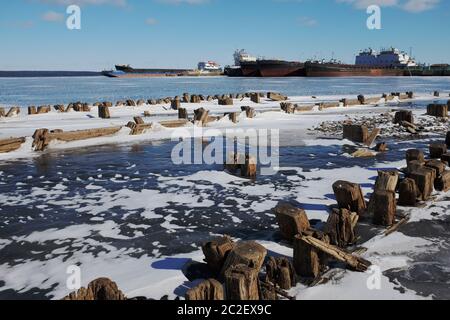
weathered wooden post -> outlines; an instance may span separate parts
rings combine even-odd
[[[171,102],[171,108],[174,110],[179,110],[181,106],[181,103],[179,99],[173,99]]]
[[[99,106],[98,108],[99,118],[105,119],[109,119],[111,118],[110,114],[109,107],[105,106]]]
[[[274,209],[277,221],[280,228],[280,231],[283,237],[284,238],[289,241],[293,241],[294,237],[299,234],[308,230],[311,226],[307,216],[304,210],[295,207],[287,203],[280,203]]]
[[[361,187],[357,184],[345,181],[338,181],[333,184],[333,190],[338,203],[339,208],[344,209],[350,210],[351,212],[355,212],[362,215],[367,208],[366,202],[363,195]]]
[[[178,111],[178,118],[181,119],[188,119],[188,114],[187,109],[183,108],[179,108]]]
[[[422,163],[425,163],[425,157],[423,152],[417,149],[411,149],[406,152],[406,161],[408,162],[416,160]]]
[[[258,93],[252,93],[250,96],[251,101],[254,103],[255,103],[259,104],[260,102],[260,97]]]
[[[232,239],[228,236],[222,236],[224,237],[219,237],[207,242],[202,245],[202,250],[205,256],[205,261],[209,267],[214,273],[219,274],[222,269],[226,259],[230,251],[234,249],[235,245]]]
[[[234,112],[232,113],[227,114],[229,115],[229,119],[235,124],[238,123],[238,119],[239,113]]]
[[[240,265],[244,265],[250,268],[255,269],[258,274],[262,266],[267,253],[267,250],[261,245],[253,241],[242,241],[237,243],[234,247],[228,254],[224,263],[221,273],[222,275],[226,273],[226,271],[235,266]]]
[[[445,104],[429,104],[427,108],[427,115],[442,118],[447,118],[448,116],[448,106]]]
[[[6,116],[5,112],[5,109],[2,107],[0,107],[0,117],[5,117]]]
[[[414,119],[413,112],[408,110],[401,110],[395,113],[394,121],[394,124],[401,124],[405,121],[411,124],[414,124]]]
[[[408,207],[412,207],[416,206],[419,193],[418,189],[416,185],[415,180],[409,178],[405,178],[400,184],[399,189],[399,196],[398,205]]]
[[[197,286],[187,291],[185,298],[188,301],[220,301],[224,300],[224,291],[223,287],[221,283],[214,279],[210,279],[204,281]]]
[[[439,160],[434,159],[426,161],[425,166],[426,167],[433,169],[435,172],[436,177],[440,176],[445,170],[446,168],[446,164]]]
[[[279,258],[269,257],[269,258],[266,264],[266,281],[275,285],[278,285],[281,289],[285,290],[289,290],[295,285],[296,281],[295,269],[291,261],[286,258]]]
[[[352,213],[346,209],[333,209],[329,216],[325,227],[325,231],[330,238],[330,243],[339,247],[344,248],[355,243],[356,239],[354,228],[358,220],[358,216],[356,213]]]
[[[222,98],[218,100],[218,104],[220,105],[227,106],[232,106],[234,103],[232,98],[226,97],[224,98]]]
[[[354,142],[363,143],[367,141],[369,136],[368,128],[366,126],[356,125],[344,125],[343,128],[343,138]]]
[[[119,288],[116,283],[111,280],[107,278],[99,278],[89,283],[87,288],[82,287],[78,291],[74,292],[67,296],[63,298],[63,300],[70,301],[123,301],[127,300],[127,299],[123,292]]]
[[[321,270],[321,266],[318,251],[311,245],[304,241],[303,236],[297,235],[294,240],[294,248],[293,261],[296,272],[299,276],[307,278],[317,278],[320,274]]]
[[[387,227],[393,225],[395,221],[396,209],[396,196],[395,192],[391,191],[376,190],[372,196],[373,208],[373,223],[377,225],[385,226]]]
[[[435,186],[436,190],[444,192],[446,192],[450,190],[450,171],[446,171],[440,175],[435,181]]]
[[[35,106],[29,106],[28,109],[28,115],[33,115],[37,114],[37,110]]]
[[[280,106],[283,111],[288,114],[294,114],[296,109],[295,105],[293,103],[289,103],[284,102],[280,103]]]
[[[256,116],[256,112],[255,109],[248,106],[243,106],[242,105],[241,110],[246,113],[246,117],[249,118],[254,118]]]
[[[206,122],[208,118],[209,114],[209,110],[203,109],[205,108],[199,108],[201,109],[194,110],[194,120],[197,124],[198,123],[203,126]]]
[[[259,294],[258,277],[259,271],[253,268],[249,267],[245,265],[236,265],[229,268],[225,273],[225,280],[226,296],[227,300],[236,301],[254,301],[259,300]]]
[[[253,179],[256,178],[257,174],[257,160],[254,156],[246,155],[244,164],[241,165],[241,176],[247,178]]]
[[[414,180],[420,193],[420,200],[427,201],[430,197],[434,189],[435,171],[432,169],[423,167],[413,171],[409,173],[409,177]]]
[[[363,95],[359,95],[357,96],[357,100],[358,100],[360,104],[364,105],[365,103],[365,96]]]
[[[439,159],[441,158],[443,154],[447,153],[447,146],[446,144],[442,144],[438,143],[436,144],[430,144],[429,149],[430,154],[430,158],[435,159]]]
[[[288,97],[283,95],[279,93],[272,92],[268,92],[267,95],[268,99],[275,101],[284,101],[288,100]]]
[[[191,101],[189,102],[194,103],[201,103],[201,100],[199,96],[197,95],[192,95],[191,97]]]

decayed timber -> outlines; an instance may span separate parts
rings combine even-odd
[[[339,208],[346,209],[350,210],[351,212],[355,212],[361,215],[364,213],[367,207],[362,191],[361,187],[357,184],[345,181],[338,181],[333,184],[333,188],[339,207]]]
[[[104,128],[83,130],[66,132],[51,132],[47,129],[42,129],[36,130],[33,136],[34,141],[33,143],[33,147],[35,151],[44,151],[51,141],[57,140],[59,141],[68,142],[88,139],[100,137],[105,136],[109,136],[115,134],[120,131],[123,127],[111,127],[109,128]]]
[[[255,269],[258,273],[262,266],[267,253],[267,251],[264,247],[257,243],[253,241],[240,241],[235,246],[228,254],[221,272],[222,275],[226,273],[226,271],[235,266],[240,265],[244,265],[250,268]]]
[[[236,301],[254,301],[259,300],[259,294],[258,275],[259,271],[253,268],[249,267],[245,265],[237,265],[231,267],[226,271],[225,276],[225,280],[226,296],[227,300]]]
[[[266,282],[268,282],[278,286],[284,290],[290,290],[295,284],[295,271],[294,267],[292,263],[289,259],[282,257],[278,258],[270,257],[269,258],[266,264]]]
[[[228,255],[230,251],[234,249],[235,245],[232,239],[228,236],[222,236],[224,237],[217,238],[203,244],[202,246],[202,250],[205,256],[205,261],[213,272],[217,274],[222,270],[223,266]]]
[[[385,236],[387,236],[395,232],[403,225],[407,223],[410,219],[410,215],[408,215],[402,218],[393,225],[387,230],[385,232]]]
[[[339,247],[343,248],[347,246],[352,245],[356,240],[356,236],[354,230],[358,217],[357,213],[352,213],[346,209],[334,209],[329,216],[325,227],[325,231],[330,238],[330,243]]]
[[[187,291],[185,297],[187,301],[219,301],[224,300],[224,291],[223,287],[221,283],[214,279],[210,279],[204,281],[197,286]]]
[[[327,254],[342,262],[346,263],[348,265],[353,269],[357,271],[364,272],[369,268],[371,264],[370,262],[355,255],[346,252],[332,245],[326,243],[311,236],[298,235],[296,238],[310,245],[314,248]]]
[[[182,127],[186,126],[189,122],[188,120],[184,119],[181,119],[179,120],[160,121],[159,123],[160,125],[167,128],[175,128]]]
[[[281,233],[286,240],[291,241],[295,238],[296,235],[301,233],[307,230],[311,227],[307,216],[304,210],[295,207],[287,203],[281,203],[274,209],[277,221],[280,228]]]
[[[0,140],[0,153],[7,153],[19,149],[26,139],[23,136],[22,138],[18,138],[4,139]]]

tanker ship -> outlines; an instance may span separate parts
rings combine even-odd
[[[363,76],[373,77],[390,76],[409,76],[412,70],[416,69],[418,66],[416,62],[408,55],[395,48],[391,48],[377,53],[371,49],[362,52],[356,57],[356,61],[354,65],[344,64],[336,60],[332,60],[328,62],[323,61],[310,61],[305,63],[305,75],[308,77],[340,77]]]
[[[304,63],[291,61],[287,61],[275,59],[258,59],[250,55],[243,50],[239,50],[234,53],[235,66],[225,68],[225,74],[229,76],[259,77],[279,77],[300,76],[304,76]]]
[[[194,70],[184,69],[162,69],[164,68],[156,69],[135,69],[128,65],[115,65],[116,71],[104,71],[101,73],[105,76],[115,78],[129,78],[152,77],[161,77],[180,76],[187,75]]]

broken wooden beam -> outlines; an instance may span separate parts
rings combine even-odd
[[[166,128],[177,128],[186,126],[189,122],[188,120],[184,119],[178,119],[180,120],[175,120],[161,121],[158,123],[162,126]]]
[[[284,101],[288,100],[288,97],[283,95],[279,93],[272,92],[268,92],[267,95],[268,99],[275,101]]]
[[[329,255],[334,258],[341,262],[345,263],[353,269],[357,271],[363,272],[367,271],[371,264],[370,262],[362,258],[355,255],[349,253],[343,250],[332,245],[326,243],[322,241],[311,236],[297,235],[295,238],[306,243],[310,245],[314,248]]]
[[[21,110],[20,109],[19,107],[14,107],[10,108],[10,109],[6,115],[7,118],[14,117],[19,115]]]
[[[21,145],[27,140],[23,137],[19,138],[14,138],[4,139],[0,140],[0,153],[6,153],[14,151],[20,148],[22,146]]]

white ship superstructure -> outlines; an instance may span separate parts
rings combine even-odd
[[[360,53],[356,58],[356,65],[363,66],[391,67],[405,68],[406,67],[413,67],[417,66],[416,61],[406,53],[399,50],[395,48],[389,48],[391,49],[383,50],[379,53],[377,53],[371,49],[366,50]]]
[[[244,50],[243,49],[235,51],[234,56],[235,65],[238,66],[239,66],[241,62],[256,62],[257,60],[257,58],[249,54]]]

